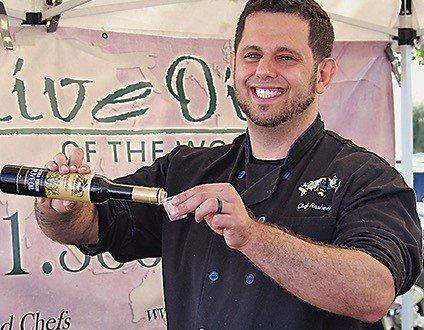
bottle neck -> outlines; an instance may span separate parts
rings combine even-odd
[[[133,186],[132,186],[121,184],[111,182],[109,186],[108,187],[108,197],[112,199],[128,200],[132,200],[132,198]]]
[[[161,204],[163,199],[166,198],[166,192],[161,188],[137,186],[117,183],[113,182],[102,176],[96,175],[93,179],[90,195],[92,202],[102,202],[111,199],[125,200],[144,203],[157,204]]]
[[[112,182],[112,181],[101,175],[94,175],[94,176],[91,182],[90,193],[90,201],[93,203],[101,203],[106,201],[110,199],[131,200],[132,192],[132,187],[130,186]]]

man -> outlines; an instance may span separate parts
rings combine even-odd
[[[248,133],[236,138],[232,145],[208,149],[179,147],[153,164],[119,180],[131,184],[165,187],[170,195],[176,195],[172,202],[176,209],[172,217],[189,214],[184,220],[170,222],[162,207],[117,201],[97,205],[42,199],[36,203],[36,215],[40,226],[46,235],[59,242],[79,245],[83,252],[94,255],[109,250],[116,260],[124,262],[138,258],[162,256],[166,308],[169,327],[189,329],[253,328],[322,329],[360,329],[384,316],[396,295],[407,292],[421,271],[421,231],[415,208],[414,194],[397,172],[378,156],[324,129],[318,113],[318,95],[325,91],[336,72],[336,62],[330,57],[334,36],[332,26],[326,13],[313,0],[249,0],[239,20],[232,59],[238,101],[247,117]],[[68,161],[61,153],[45,166],[54,171],[89,173],[89,167],[82,163],[82,150],[74,148]]]

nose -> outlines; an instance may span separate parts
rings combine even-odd
[[[256,68],[256,76],[259,78],[263,79],[276,78],[277,76],[277,72],[275,66],[275,64],[272,58],[266,56],[262,56],[260,59]]]

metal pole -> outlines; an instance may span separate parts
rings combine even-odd
[[[132,10],[145,8],[165,5],[183,3],[190,3],[202,1],[203,0],[139,0],[137,1],[127,2],[116,4],[100,5],[96,5],[84,8],[78,9],[73,10],[63,15],[64,18],[71,18],[102,14],[119,12],[120,11]]]
[[[93,0],[70,0],[66,2],[57,6],[51,8],[47,10],[42,13],[42,20],[46,20],[63,13],[74,8],[91,1]]]
[[[413,47],[411,42],[399,40],[401,55],[401,66],[402,70],[401,89],[401,137],[402,141],[401,144],[402,148],[401,157],[401,168],[402,174],[407,184],[413,188],[413,164],[412,160],[413,152],[413,117],[412,94],[412,78],[411,74],[412,56]],[[412,290],[410,290],[402,296],[402,302],[401,317],[403,330],[413,330],[414,313],[413,298]],[[402,0],[402,6],[399,17],[400,28],[412,29],[412,0]]]
[[[354,26],[377,32],[393,36],[397,35],[397,30],[393,28],[388,27],[375,24],[357,19],[337,14],[331,12],[327,12],[329,16],[332,20],[348,24],[352,26]]]
[[[15,18],[23,21],[24,20],[26,19],[26,15],[25,12],[11,9],[7,9],[7,13],[9,17]]]
[[[401,134],[402,140],[401,144],[402,148],[401,157],[401,172],[407,184],[411,187],[413,187],[413,165],[412,161],[413,149],[413,128],[412,124],[413,120],[412,99],[412,82],[411,75],[412,53],[412,45],[401,45],[401,66],[402,70],[401,91]],[[413,299],[411,289],[407,293],[402,296],[402,308],[401,312],[402,326],[402,330],[413,330]]]

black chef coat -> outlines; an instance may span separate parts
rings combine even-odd
[[[421,271],[421,230],[415,207],[415,194],[405,183],[399,173],[378,156],[326,129],[319,116],[294,144],[281,164],[253,161],[247,133],[237,137],[232,144],[213,148],[192,148],[180,146],[148,167],[144,167],[133,174],[117,180],[129,184],[162,187],[172,196],[201,183],[231,182],[240,194],[246,206],[260,222],[281,226],[296,235],[318,242],[363,250],[387,266],[392,273],[397,294],[406,293]],[[83,252],[91,255],[107,251],[118,261],[123,262],[146,257],[163,257],[163,275],[167,318],[169,329],[284,329],[362,329],[367,326],[358,320],[328,313],[301,300],[284,290],[239,252],[229,248],[222,237],[211,230],[205,222],[195,223],[192,213],[186,219],[170,222],[161,206],[119,201],[112,201],[98,205],[99,217],[99,244],[80,247]]]

